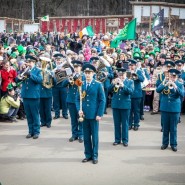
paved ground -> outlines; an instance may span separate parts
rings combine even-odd
[[[100,139],[99,162],[96,166],[91,163],[82,164],[81,161],[84,157],[83,152],[83,145],[77,142],[69,143],[68,140],[71,135],[70,130],[70,121],[62,118],[54,121],[51,129],[43,128],[41,130],[40,140],[24,139],[27,132],[27,128],[26,121],[21,121],[17,123],[0,123],[0,182],[4,185],[91,185],[148,185],[180,185],[185,184],[185,116],[182,117],[182,122],[178,127],[178,153],[173,152],[170,148],[164,151],[160,151],[162,133],[160,131],[160,115],[155,115],[151,116],[148,112],[145,116],[145,121],[142,122],[139,131],[130,131],[130,138],[129,147],[125,149],[122,145],[118,146],[112,146],[113,138],[113,125],[110,109],[108,113],[101,122],[100,129]]]

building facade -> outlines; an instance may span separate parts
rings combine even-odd
[[[41,31],[44,32],[50,31],[51,32],[60,32],[69,33],[78,32],[88,25],[90,25],[92,26],[95,33],[100,33],[113,32],[123,28],[127,22],[128,23],[132,18],[132,15],[117,15],[113,16],[83,16],[77,17],[73,16],[65,17],[50,17],[50,19],[48,22],[44,22],[40,21]]]
[[[27,24],[33,24],[33,22],[29,20],[18,19],[14,18],[4,17],[0,17],[0,32],[5,32],[3,31],[10,32],[16,32],[14,31],[23,32],[24,30],[24,25]]]
[[[161,2],[142,2],[130,1],[130,2],[132,5],[132,14],[134,18],[137,18],[137,25],[140,31],[144,30],[151,31],[151,25],[156,13],[157,13],[162,9],[164,9],[164,30],[168,30],[166,31],[171,32],[177,31],[178,32],[183,32],[184,29],[185,31],[185,4],[175,3]],[[170,1],[173,2],[181,2],[177,0],[175,1]]]

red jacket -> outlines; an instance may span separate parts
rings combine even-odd
[[[3,69],[0,71],[1,72],[2,82],[1,87],[2,85],[2,91],[7,91],[7,87],[9,83],[14,82],[15,82],[15,79],[17,75],[17,73],[14,69],[10,69],[9,73],[7,70]]]

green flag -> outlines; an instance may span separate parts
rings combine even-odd
[[[43,17],[42,16],[41,21],[49,21],[49,15],[47,15]]]
[[[116,37],[116,38],[113,39],[111,43],[112,43],[112,46],[110,47],[114,47],[117,45],[114,43],[118,43],[117,46],[121,40],[135,40],[136,38],[136,18],[134,19],[127,24],[120,32]]]
[[[136,37],[136,18],[131,21],[123,28],[115,39],[118,40],[134,40]]]
[[[119,40],[115,40],[115,39],[110,42],[110,47],[113,48],[117,48],[120,42]]]

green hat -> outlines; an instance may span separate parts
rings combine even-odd
[[[31,53],[35,54],[35,50],[34,49],[30,49],[27,54],[29,55]]]
[[[26,51],[22,45],[20,45],[17,47],[20,57],[21,55],[26,53]]]
[[[153,55],[155,58],[155,54],[156,55],[154,51],[152,51],[148,54],[151,55]]]
[[[137,53],[135,52],[140,53],[140,49],[138,48],[134,48],[134,53]]]
[[[17,58],[17,54],[14,52],[9,56],[12,58]]]
[[[157,52],[160,52],[160,49],[157,47],[155,47],[154,50],[155,54]]]
[[[141,57],[141,54],[137,52],[136,52],[134,53],[133,54],[133,58],[137,57]]]
[[[142,42],[140,45],[142,46],[146,46],[148,44],[146,42]]]
[[[8,48],[8,46],[9,45],[5,44],[3,45],[4,49]]]
[[[8,92],[9,91],[13,89],[14,88],[12,84],[13,83],[9,83],[7,87]]]
[[[149,57],[148,53],[147,55],[144,56],[144,59],[148,59]]]
[[[179,50],[182,46],[182,45],[177,44],[175,45]]]
[[[152,44],[155,42],[153,39],[149,42]]]

